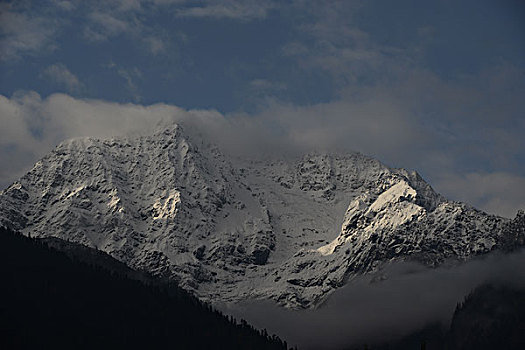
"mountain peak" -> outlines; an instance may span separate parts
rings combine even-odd
[[[158,122],[154,129],[152,133],[152,135],[157,136],[162,136],[160,135],[176,137],[180,135],[183,131],[184,129],[182,125],[177,123],[166,121],[162,121]]]
[[[313,307],[352,276],[376,270],[384,263],[393,259],[415,259],[433,267],[448,259],[462,260],[497,248],[501,239],[499,233],[507,221],[481,212],[460,203],[450,202],[435,192],[416,172],[389,168],[373,158],[357,153],[340,154],[312,153],[296,159],[239,160],[225,156],[195,130],[172,123],[163,123],[146,135],[135,135],[104,140],[81,138],[63,142],[17,182],[0,193],[0,222],[7,226],[38,237],[53,236],[100,249],[132,267],[177,281],[181,286],[210,301],[234,301],[250,298],[269,298],[289,307]]]

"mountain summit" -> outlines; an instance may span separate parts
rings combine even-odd
[[[179,125],[170,125],[149,135],[102,140],[87,138],[65,141],[35,165],[27,174],[0,193],[0,223],[25,234],[40,237],[52,236],[99,249],[134,268],[146,270],[156,275],[175,280],[184,288],[209,301],[237,301],[252,298],[270,298],[285,306],[297,308],[313,307],[353,276],[377,270],[383,263],[394,260],[414,260],[433,267],[450,259],[462,261],[495,249],[523,243],[523,237],[506,233],[511,220],[487,214],[462,203],[449,201],[436,193],[416,172],[390,168],[371,158],[357,153],[341,154],[310,154],[290,160],[232,158],[223,155],[218,148],[190,135]]]

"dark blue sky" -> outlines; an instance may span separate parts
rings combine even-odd
[[[63,138],[85,135],[98,136],[111,129],[117,114],[138,112],[134,128],[142,126],[140,118],[159,118],[153,104],[179,107],[185,110],[214,110],[234,134],[254,130],[266,130],[253,139],[269,139],[285,147],[312,149],[355,149],[375,156],[391,165],[417,169],[440,191],[452,198],[469,201],[487,210],[508,215],[525,204],[525,114],[525,2],[516,0],[414,1],[301,1],[246,0],[190,1],[179,0],[33,1],[19,0],[0,3],[0,120],[3,124],[0,141],[2,187],[27,170],[35,160]],[[218,138],[232,137],[231,133],[217,132]],[[101,115],[94,127],[93,114]]]

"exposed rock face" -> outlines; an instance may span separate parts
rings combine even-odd
[[[464,204],[448,201],[439,195],[415,172],[388,168],[376,160],[356,153],[340,155],[314,154],[290,161],[228,159],[215,147],[188,136],[180,126],[172,126],[147,136],[106,140],[77,139],[64,142],[34,166],[29,173],[0,193],[0,220],[4,225],[41,237],[53,236],[100,249],[133,267],[177,280],[181,286],[210,301],[229,301],[250,298],[271,298],[288,307],[312,307],[354,275],[375,270],[384,262],[394,259],[415,259],[433,267],[449,258],[461,260],[502,247],[508,249],[523,242],[523,232],[514,230],[508,220],[481,212]]]

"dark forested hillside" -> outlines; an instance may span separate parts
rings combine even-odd
[[[27,238],[0,227],[0,274],[1,278],[0,307],[0,349],[18,348],[61,349],[97,348],[192,349],[286,349],[286,344],[276,337],[267,336],[265,332],[258,332],[243,321],[238,325],[235,320],[225,317],[173,285],[131,278],[135,273],[105,255],[103,265],[95,264],[97,253],[91,253],[88,259],[76,259],[73,254],[65,254],[51,247],[55,243]]]
[[[448,336],[448,348],[456,350],[462,350],[477,349],[481,350],[498,349],[525,349],[525,289],[488,285],[478,288],[466,298],[464,302],[458,306],[454,314]]]
[[[466,297],[464,301],[456,307],[449,329],[444,329],[438,324],[428,326],[401,339],[390,343],[366,348],[373,350],[417,350],[421,349],[430,350],[492,350],[496,349],[517,350],[525,349],[525,289],[508,286],[486,284],[477,288]]]

